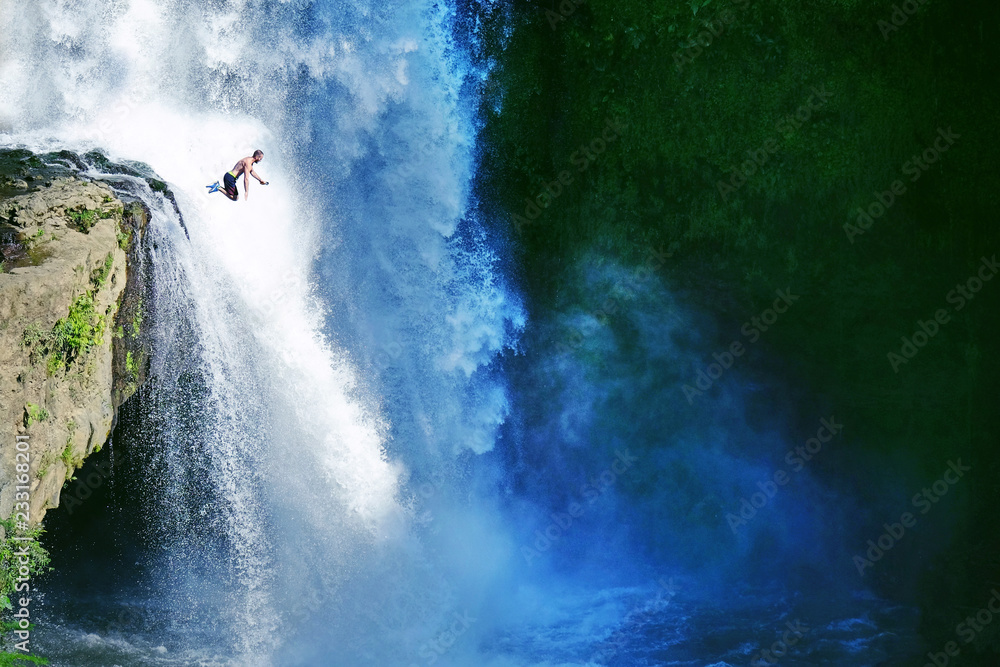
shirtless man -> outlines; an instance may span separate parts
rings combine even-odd
[[[250,174],[263,185],[268,185],[268,182],[260,178],[253,169],[253,165],[261,161],[264,153],[260,150],[255,150],[252,156],[243,158],[237,162],[233,169],[225,174],[223,181],[225,190],[220,190],[218,181],[209,187],[209,193],[214,192],[221,191],[233,201],[238,201],[238,194],[236,180],[242,173],[244,180],[244,199],[248,199],[249,181]]]

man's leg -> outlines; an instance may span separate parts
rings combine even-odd
[[[236,180],[228,171],[224,178],[225,188],[225,195],[234,201],[238,201],[238,193],[236,185]]]

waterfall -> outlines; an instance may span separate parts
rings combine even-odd
[[[139,179],[89,166],[82,176],[106,181],[123,197],[141,200],[152,215],[143,242],[151,273],[148,318],[153,354],[149,381],[127,405],[105,457],[115,476],[71,517],[52,510],[47,517],[60,569],[41,596],[36,646],[54,665],[399,666],[511,667],[527,665],[746,664],[797,616],[810,628],[794,659],[867,666],[891,654],[892,642],[915,641],[913,615],[867,593],[846,552],[859,512],[846,484],[834,489],[819,460],[779,491],[768,481],[831,413],[769,367],[771,351],[758,344],[736,363],[723,362],[735,336],[655,273],[669,253],[654,248],[640,271],[594,255],[565,270],[557,305],[535,308],[530,327],[506,246],[475,195],[479,95],[490,65],[471,55],[480,39],[477,12],[505,11],[500,4],[351,0],[0,0],[0,146],[103,153],[166,181],[172,199]],[[204,188],[257,148],[265,154],[247,194],[235,203]],[[726,523],[747,497],[765,499],[742,531]],[[683,392],[714,359],[725,364],[693,401]]]
[[[474,166],[474,109],[459,93],[483,75],[453,41],[454,9],[438,3],[64,1],[43,0],[5,9],[0,16],[0,143],[41,150],[102,150],[113,160],[143,162],[169,184],[184,222],[161,194],[96,169],[86,172],[140,197],[153,214],[146,243],[153,260],[153,373],[138,420],[147,451],[150,481],[141,498],[151,587],[147,602],[175,618],[148,636],[106,636],[68,623],[48,645],[70,663],[106,655],[143,664],[219,659],[224,664],[410,664],[440,628],[473,609],[477,581],[503,561],[490,555],[503,530],[490,504],[459,509],[457,499],[469,490],[468,461],[489,451],[510,408],[497,356],[513,345],[524,320],[517,296],[509,289],[469,193]],[[249,199],[233,203],[204,189],[258,147],[266,154],[257,169],[271,184],[250,186]],[[452,547],[478,532],[477,543],[459,554]]]

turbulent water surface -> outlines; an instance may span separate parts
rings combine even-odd
[[[580,294],[628,294],[609,323],[582,307],[529,320],[506,267],[506,246],[492,235],[474,196],[477,92],[487,71],[466,51],[476,40],[474,13],[497,8],[408,0],[401,2],[115,0],[0,2],[0,144],[44,150],[102,150],[113,160],[141,161],[169,183],[178,207],[137,179],[87,170],[152,210],[146,246],[151,262],[152,381],[124,410],[114,441],[101,455],[116,474],[74,513],[49,513],[56,573],[44,581],[38,648],[57,665],[745,665],[796,622],[802,635],[781,664],[873,665],[912,643],[914,613],[869,596],[840,554],[837,527],[851,507],[803,473],[800,490],[832,509],[807,516],[792,497],[775,499],[772,516],[736,535],[722,518],[804,431],[745,421],[743,407],[761,389],[728,374],[723,400],[685,406],[677,387],[694,374],[701,319],[675,302],[655,277],[606,264],[580,266]],[[257,170],[271,183],[235,204],[204,189],[256,147],[266,154]],[[735,564],[765,540],[777,556],[744,572]]]

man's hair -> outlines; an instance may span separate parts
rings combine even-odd
[[[260,157],[262,158],[264,156],[263,151],[259,150],[254,150],[253,157]]]

